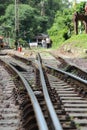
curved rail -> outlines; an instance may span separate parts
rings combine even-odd
[[[37,120],[38,126],[40,130],[48,130],[48,128],[45,120],[42,112],[38,102],[29,84],[25,79],[13,66],[8,63],[7,64],[4,60],[0,60],[3,62],[9,66],[10,66],[10,68],[18,74],[23,83],[26,88],[30,98],[31,99],[34,110]]]
[[[42,66],[41,65],[42,61],[39,54],[38,53],[37,59],[39,60],[37,60],[40,72],[40,74],[42,85],[44,96],[47,106],[49,113],[51,117],[54,128],[54,130],[63,130],[60,122],[56,114],[51,101],[47,90],[46,83],[44,77],[43,71],[42,70]]]
[[[87,85],[87,80],[85,80],[81,78],[80,77],[75,75],[68,72],[66,72],[60,69],[57,69],[53,67],[47,65],[43,65],[46,67],[50,69],[54,69],[52,70],[57,71],[65,75],[66,76],[68,77],[66,78],[72,77],[74,79],[79,81],[80,82],[85,83],[83,84]]]

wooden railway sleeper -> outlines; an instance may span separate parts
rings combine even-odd
[[[44,96],[43,95],[39,96],[41,95],[37,96],[36,96],[41,107],[43,112],[46,112],[47,110],[46,104],[44,100]]]
[[[36,84],[35,82],[36,86],[38,86],[40,85],[40,80],[39,76],[40,74],[38,69],[36,67],[35,72],[35,78],[36,82],[35,80]]]
[[[77,130],[76,127],[75,123],[72,124],[72,121],[68,120],[66,120],[62,114],[63,117],[60,117],[61,125],[62,123],[63,130],[71,130],[72,129]]]
[[[38,130],[37,123],[34,115],[33,115],[31,116],[27,119],[27,120],[23,122],[23,127],[27,130],[32,130],[32,128],[37,128],[34,130]]]
[[[65,114],[61,115],[58,115],[59,118],[61,122],[63,122],[67,121],[67,122],[71,120],[69,115],[66,113],[66,116]]]
[[[74,89],[77,93],[79,86],[75,84],[73,84],[73,85]]]
[[[79,95],[81,95],[83,93],[84,89],[81,87],[79,87],[78,90]]]
[[[24,103],[23,101],[21,105],[20,103],[20,108],[23,109],[29,102],[28,98],[26,101],[25,99]]]
[[[84,90],[84,88],[79,86],[78,85],[77,92],[80,96]]]
[[[74,85],[75,91],[76,92],[82,97],[85,97],[83,98],[87,97],[87,90],[84,90],[86,89],[77,85]]]
[[[69,77],[66,81],[68,84],[73,85],[73,82]]]
[[[48,109],[46,107],[46,103],[42,101],[39,101],[40,106],[43,108]]]
[[[28,111],[25,111],[27,112],[22,114],[22,116],[23,114],[22,119],[26,119],[30,116],[35,114],[34,113],[33,108],[32,109],[28,109]]]
[[[62,103],[59,96],[58,95],[55,89],[56,88],[50,88],[50,90],[49,94],[51,98],[53,103],[56,102],[58,103],[58,105]]]
[[[32,104],[28,103],[30,104],[28,104],[22,109],[23,113],[26,113],[26,111],[29,111],[27,110],[32,109]]]
[[[54,107],[58,116],[59,117],[60,114],[61,116],[66,116],[66,112],[65,112],[65,109],[61,109],[61,112],[60,109],[58,110],[58,106],[62,104],[58,102],[56,105],[54,105]],[[64,126],[64,129],[70,129],[71,130],[71,127],[72,129],[74,128],[75,129],[76,127],[71,126],[71,121],[69,116],[66,117],[64,121],[66,121],[64,122],[66,125],[68,121],[68,125]],[[54,96],[52,101],[53,102],[53,105],[55,103]],[[54,93],[50,95],[53,96],[56,93],[52,91]],[[53,90],[55,90],[54,88]],[[52,97],[51,98],[52,99]],[[59,104],[58,103],[59,103]],[[65,122],[66,122],[66,123]]]
[[[28,130],[39,130],[37,124],[36,123],[34,124],[33,122],[33,125],[29,126]]]
[[[28,124],[29,122],[29,126],[31,122],[31,124],[35,122],[36,122],[35,115],[30,115],[25,121],[25,119],[22,121],[24,125],[24,126]]]
[[[58,116],[60,120],[64,130],[68,130],[69,128],[69,130],[74,129],[76,130],[76,125],[73,120],[72,121],[67,113],[67,118],[65,114],[60,114],[62,115],[58,115]]]
[[[54,88],[52,89],[50,87],[49,83],[47,85],[49,85],[48,89],[51,91],[49,93],[53,104],[56,102],[57,98],[56,97],[58,97],[59,100],[58,94],[56,93],[56,90]],[[71,129],[75,129],[76,127],[75,125],[71,126],[72,123],[71,123],[71,121],[69,116],[67,118],[65,118],[64,123],[67,124],[67,121],[68,121],[68,125],[64,126],[64,129],[66,129],[66,130],[68,129],[71,130]],[[64,109],[62,109],[62,112],[56,111],[56,113],[57,113],[58,117],[59,117],[59,115],[62,115],[65,116],[66,114],[65,110]],[[58,110],[57,106],[54,105],[55,110],[57,109]],[[58,106],[62,104],[58,102],[58,104],[57,104]],[[56,94],[56,96],[54,96]],[[66,120],[66,119],[68,119],[68,120]],[[56,98],[56,99],[55,99]],[[56,108],[55,107],[56,107]],[[60,118],[59,118],[60,119]]]
[[[37,124],[32,124],[34,125],[30,126],[28,130],[38,130]]]
[[[82,96],[83,98],[87,98],[87,90],[82,92]]]
[[[41,94],[36,94],[36,96],[41,107],[42,111],[44,114],[45,119],[47,120],[47,124],[50,130],[52,129],[49,122],[49,117],[50,119],[47,107],[45,102],[44,99],[43,93],[39,93]]]
[[[66,123],[67,124],[63,124],[63,129],[66,130],[77,130],[77,128],[73,126],[70,126],[70,125]]]
[[[56,95],[54,95],[50,93],[51,94],[49,94],[53,103],[57,102],[57,103],[62,105],[62,103],[60,97]]]
[[[66,113],[64,109],[59,109],[59,110],[55,108],[55,112],[56,110],[57,115],[66,115]]]

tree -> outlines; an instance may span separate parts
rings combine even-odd
[[[8,5],[14,3],[14,0],[0,0],[0,16],[5,14],[5,11]]]
[[[65,23],[59,25],[59,23],[55,22],[54,25],[53,22],[55,21],[54,18],[56,13],[62,11],[62,13],[65,7],[66,9],[69,5],[69,4],[68,0],[19,0],[19,31],[20,37],[21,37],[26,40],[31,39],[38,33],[46,33],[47,31],[52,25],[53,23],[53,26],[52,29],[53,27],[55,31],[53,31],[57,33],[56,29],[56,25],[58,26],[59,26],[58,29],[62,27],[63,24],[63,28],[67,24],[69,29],[70,23],[69,25],[69,20],[67,17],[68,21],[68,23],[67,20],[63,20],[64,19],[60,18],[61,16],[61,15],[59,16],[60,20],[60,22],[64,22],[65,21]],[[0,21],[0,25],[3,27],[10,26],[11,28],[11,34],[14,34],[15,28],[15,17],[14,0],[0,0],[2,1],[1,5],[3,9],[2,13],[1,14]],[[64,17],[65,17],[65,15],[61,13]],[[50,31],[51,33],[53,32],[51,31]],[[64,35],[65,37],[67,36],[65,35]],[[56,17],[55,20],[57,17],[56,15]]]
[[[29,39],[33,39],[34,37],[37,33],[38,31],[38,33],[46,31],[48,18],[45,16],[43,16],[43,17],[39,15],[39,13],[37,9],[31,7],[31,6],[24,4],[20,4],[19,7],[19,33],[21,38],[22,36],[22,38],[27,40]],[[6,8],[6,12],[5,15],[1,17],[0,22],[2,23],[1,26],[5,26],[6,25],[10,26],[12,30],[11,32],[14,32],[15,30],[15,14],[14,5],[10,4],[12,5],[9,5],[7,9]]]
[[[55,15],[58,10],[63,10],[65,8],[69,7],[69,3],[68,0],[32,0],[34,1],[30,0],[27,0],[23,1],[25,0],[20,0],[20,2],[24,4],[28,4],[32,7],[37,9],[39,13],[39,15],[46,16],[48,17],[48,23],[49,23],[47,28],[49,28],[52,24],[54,20]]]
[[[57,11],[57,13],[56,13],[53,25],[48,31],[48,32],[52,39],[54,43],[54,45],[58,43],[60,43],[67,39],[71,36],[72,30],[72,10],[70,9],[66,10],[68,9],[65,10],[61,12],[62,11]]]
[[[86,13],[85,12],[85,2],[80,2],[82,3],[76,4],[76,11],[82,14]]]

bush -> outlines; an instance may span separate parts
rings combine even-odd
[[[27,41],[26,41],[21,38],[18,40],[20,46],[27,47],[28,45]]]

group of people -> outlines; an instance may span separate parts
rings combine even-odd
[[[45,40],[45,38],[42,39],[42,47],[46,48],[50,48],[52,45],[52,41],[48,36]]]

